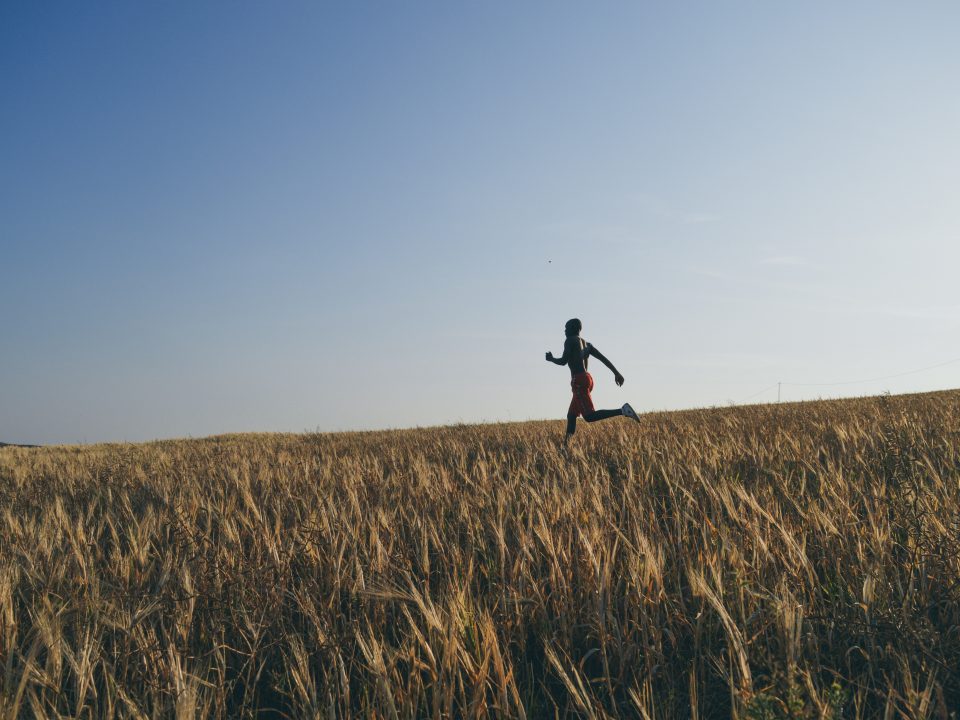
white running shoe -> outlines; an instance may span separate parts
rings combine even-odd
[[[622,408],[622,412],[624,416],[634,420],[640,423],[640,419],[638,415],[634,410],[629,403],[625,403]]]

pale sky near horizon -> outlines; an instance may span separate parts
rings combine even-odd
[[[0,441],[30,443],[130,441],[248,431],[346,430],[556,417],[560,434],[569,396],[569,373],[544,361],[544,351],[561,352],[565,320],[580,316],[586,338],[607,354],[628,380],[621,390],[596,362],[596,407],[632,402],[639,411],[776,400],[776,383],[841,383],[903,373],[960,358],[958,282],[960,213],[960,5],[953,2],[411,3],[13,2],[0,4]],[[960,362],[901,377],[847,385],[783,385],[783,400],[960,388]]]

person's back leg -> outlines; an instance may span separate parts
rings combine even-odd
[[[639,422],[640,418],[628,402],[621,409],[609,410],[595,410],[584,415],[584,419],[588,422],[594,422],[618,416],[624,416]]]
[[[595,410],[584,415],[584,420],[590,423],[614,417],[621,416],[625,413],[622,409],[612,409],[610,410]]]

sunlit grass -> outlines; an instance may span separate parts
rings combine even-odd
[[[562,421],[334,435],[242,435],[152,444],[0,449],[0,717],[234,717],[272,710],[290,717],[460,718],[465,717],[812,717],[945,717],[960,705],[960,392],[649,415],[641,425],[619,420],[584,427],[568,455],[559,451]]]

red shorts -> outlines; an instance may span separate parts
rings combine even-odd
[[[577,374],[572,377],[571,384],[573,395],[568,411],[568,416],[575,416],[584,415],[594,412],[594,407],[590,393],[595,385],[592,376],[587,372]]]

